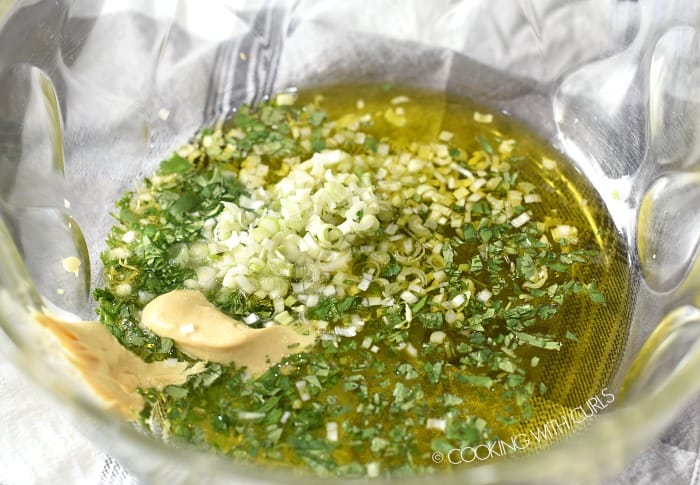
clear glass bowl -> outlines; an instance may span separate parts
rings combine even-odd
[[[348,81],[393,81],[456,93],[518,118],[558,148],[592,183],[612,215],[617,230],[628,244],[633,310],[623,356],[608,387],[616,402],[591,425],[540,452],[517,459],[485,461],[478,467],[456,466],[438,479],[444,483],[540,482],[550,480],[588,483],[620,469],[664,428],[700,386],[696,371],[700,363],[700,269],[695,259],[700,234],[700,48],[700,5],[694,0],[656,2],[520,0],[349,3],[332,1],[193,1],[88,0],[26,1],[16,3],[0,33],[0,345],[22,370],[50,392],[74,417],[77,426],[119,458],[129,469],[153,483],[227,483],[234,477],[256,481],[315,482],[308,477],[234,464],[206,454],[165,446],[102,410],[31,322],[30,312],[45,305],[59,307],[90,320],[95,315],[90,290],[100,284],[102,242],[110,222],[109,211],[120,194],[199,129],[226,116],[241,102],[254,102],[281,88]],[[59,263],[66,255],[79,255],[82,263],[79,279],[64,271]]]

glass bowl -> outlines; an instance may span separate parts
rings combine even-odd
[[[700,87],[700,4],[692,0],[659,2],[519,0],[352,3],[331,1],[220,1],[58,0],[54,2],[25,0],[14,5],[0,31],[0,345],[13,361],[67,409],[80,429],[120,459],[134,473],[152,483],[228,483],[233,477],[257,482],[320,483],[320,479],[233,463],[207,454],[166,446],[103,410],[61,358],[59,349],[32,324],[30,312],[46,307],[65,310],[84,319],[95,318],[91,290],[100,285],[102,242],[111,223],[109,212],[122,192],[156,169],[158,162],[202,127],[223,119],[243,102],[255,102],[283,88],[343,82],[395,82],[458,94],[518,119],[558,149],[587,178],[611,214],[615,232],[630,247],[626,265],[632,289],[624,297],[631,310],[628,330],[617,343],[625,349],[603,387],[615,403],[582,430],[540,451],[516,459],[483,461],[477,466],[455,466],[435,479],[445,483],[540,483],[546,480],[589,483],[618,471],[671,421],[700,386],[695,370],[700,364],[699,268],[695,258],[700,237]],[[77,255],[82,263],[78,279],[60,267],[66,255]],[[401,481],[425,483],[425,476]]]

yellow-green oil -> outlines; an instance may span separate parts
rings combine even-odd
[[[616,228],[604,204],[593,186],[550,144],[538,137],[523,123],[460,96],[392,85],[337,85],[300,92],[300,103],[309,102],[319,95],[324,97],[323,107],[333,119],[350,112],[384,113],[388,108],[402,107],[405,112],[406,125],[399,127],[391,124],[380,115],[373,117],[375,124],[364,131],[379,138],[385,137],[400,145],[436,140],[441,131],[453,132],[452,144],[470,151],[480,149],[475,136],[484,133],[493,133],[517,140],[522,152],[530,155],[520,176],[537,186],[544,202],[535,207],[535,218],[553,217],[578,228],[581,245],[591,245],[599,251],[599,257],[585,267],[578,267],[580,277],[597,281],[608,302],[603,306],[582,300],[568,301],[550,325],[565,328],[576,334],[578,341],[568,343],[558,352],[539,352],[543,362],[535,371],[550,389],[548,399],[566,408],[575,408],[598,394],[610,382],[625,346],[631,302],[630,294],[628,249],[622,236]],[[491,123],[476,122],[474,113],[494,115]],[[545,169],[542,165],[542,156],[557,162],[555,169]],[[396,105],[390,102],[400,96],[406,96],[410,101]],[[358,99],[364,107],[358,110]],[[544,416],[535,421],[548,421]]]
[[[516,425],[504,425],[496,419],[508,404],[500,400],[500,389],[479,389],[462,382],[441,382],[431,386],[422,383],[427,403],[446,392],[461,397],[468,413],[486,419],[495,436],[504,441],[517,434],[541,428],[553,419],[558,420],[571,409],[586,405],[589,399],[600,394],[610,381],[624,349],[630,308],[630,290],[627,248],[595,190],[559,153],[516,120],[457,96],[398,86],[364,85],[338,85],[299,91],[298,104],[310,103],[322,96],[322,106],[330,119],[337,119],[349,113],[374,113],[374,124],[362,130],[379,139],[390,139],[394,147],[409,146],[412,142],[434,142],[443,130],[455,134],[449,143],[468,151],[479,150],[478,134],[494,134],[501,138],[512,138],[518,140],[519,152],[527,155],[520,172],[521,179],[533,183],[544,201],[533,208],[535,219],[549,218],[577,227],[580,245],[596,249],[599,254],[589,264],[577,266],[575,276],[588,281],[595,280],[607,301],[602,306],[583,298],[568,298],[555,318],[546,322],[551,333],[573,332],[577,340],[567,340],[559,351],[536,349],[526,351],[541,360],[530,372],[529,379],[543,382],[548,390],[544,397],[533,397],[534,414],[532,418]],[[339,445],[333,453],[333,459],[339,465],[350,463],[368,463],[377,459],[368,446],[363,448],[344,446],[342,432]],[[199,424],[212,443],[223,452],[231,455],[245,437],[234,432],[226,436],[212,432],[209,418],[203,418]],[[411,465],[437,466],[428,455],[399,455],[384,458],[382,468],[397,468],[411,461]],[[317,398],[322,401],[329,396],[351,407],[359,405],[354,392],[344,391],[342,379],[334,388],[322,392]],[[206,393],[199,409],[203,416],[207,415],[206,403],[231,398],[221,386]],[[304,464],[291,449],[286,449],[279,458],[258,460],[273,464]],[[400,108],[404,111],[405,125],[397,126],[386,119],[386,110]],[[418,349],[428,338],[427,331],[417,326],[411,330],[411,341]],[[418,440],[428,444],[441,431],[423,428]],[[406,358],[395,355],[377,355],[391,366]],[[475,112],[493,115],[490,123],[475,121]],[[350,354],[338,363],[351,367],[359,355]],[[338,421],[355,420],[358,427],[365,425],[359,417],[349,413]],[[370,384],[370,394],[387,390],[376,382]],[[387,427],[404,417],[386,414]],[[543,167],[543,156],[556,162],[556,167]],[[405,96],[409,101],[392,104],[400,96]],[[282,368],[281,373],[295,370]],[[441,466],[450,467],[445,460]]]

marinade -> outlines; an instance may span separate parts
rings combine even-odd
[[[190,443],[240,461],[305,468],[322,475],[365,476],[428,472],[450,467],[445,457],[452,451],[511,439],[536,429],[586,403],[605,388],[623,350],[629,308],[626,247],[595,191],[557,152],[512,119],[455,96],[392,85],[344,85],[281,93],[256,106],[243,106],[222,126],[203,130],[119,201],[103,256],[105,286],[95,292],[100,320],[123,345],[146,361],[195,358],[179,349],[177,339],[160,337],[141,324],[141,310],[157,296],[183,289],[201,292],[217,309],[252,328],[285,325],[319,334],[310,347],[297,349],[256,376],[232,363],[208,362],[204,371],[189,377],[185,385],[141,390],[146,404],[140,414],[142,425],[174,443]],[[546,444],[548,438],[529,441],[531,451]],[[181,332],[195,332],[194,324]]]

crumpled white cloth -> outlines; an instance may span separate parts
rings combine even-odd
[[[109,484],[114,485],[131,483],[127,473],[123,472],[121,476],[112,473],[114,461],[102,450],[76,430],[54,403],[54,399],[47,399],[43,392],[0,354],[0,485],[24,485],[56,483],[79,485]]]
[[[31,382],[0,354],[0,485],[26,485],[56,483],[74,485],[138,485],[142,482],[132,475],[97,445],[91,442],[72,426],[62,411],[53,404],[35,384]],[[617,476],[605,481],[600,485],[699,485],[700,479],[700,395],[685,410],[671,427],[648,448],[640,453],[627,469]]]

